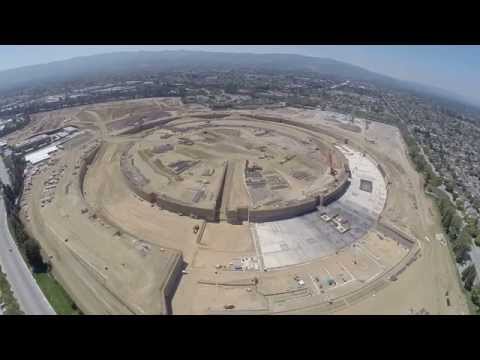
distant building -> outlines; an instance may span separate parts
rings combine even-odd
[[[79,130],[75,127],[71,126],[68,126],[64,128],[63,127],[63,131],[67,132],[69,134],[73,133]]]
[[[64,98],[64,97],[60,95],[52,95],[54,96],[49,96],[45,99],[45,103],[54,104],[52,103],[57,103],[65,99]]]

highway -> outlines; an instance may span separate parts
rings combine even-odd
[[[4,200],[0,192],[0,263],[2,270],[6,275],[9,283],[22,311],[28,315],[55,315],[55,312],[39,287],[21,255],[10,233],[7,222],[7,217]],[[0,158],[0,174],[5,171],[1,157]],[[5,174],[1,174],[0,178],[4,180]]]
[[[0,182],[10,185],[10,177],[3,161],[3,159],[1,155],[0,158]]]

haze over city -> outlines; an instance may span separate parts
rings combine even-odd
[[[175,45],[70,45],[66,46],[52,45],[33,45],[31,46],[0,46],[0,71],[3,70],[83,56],[121,51],[134,51],[177,50],[181,49],[228,52],[275,53],[287,53],[318,57],[326,57],[360,66],[371,71],[401,79],[441,88],[457,94],[476,105],[480,105],[480,95],[477,90],[480,79],[480,46],[434,46],[414,45],[402,46],[398,45],[390,46],[370,45],[366,46],[332,45]]]

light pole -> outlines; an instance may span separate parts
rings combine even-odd
[[[356,244],[352,244],[354,256],[354,263],[356,266],[357,262],[357,249]]]

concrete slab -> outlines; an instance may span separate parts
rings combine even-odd
[[[300,264],[334,254],[341,249],[352,244],[365,236],[374,225],[385,204],[386,198],[386,188],[385,181],[375,162],[370,158],[345,146],[338,146],[347,158],[352,172],[352,184],[340,199],[324,208],[329,213],[338,214],[350,225],[350,230],[343,234],[338,231],[332,222],[328,223],[321,219],[321,210],[294,218],[280,221],[254,224],[254,228],[257,234],[265,268],[269,269]],[[361,180],[368,180],[372,186],[371,193],[360,189]]]

